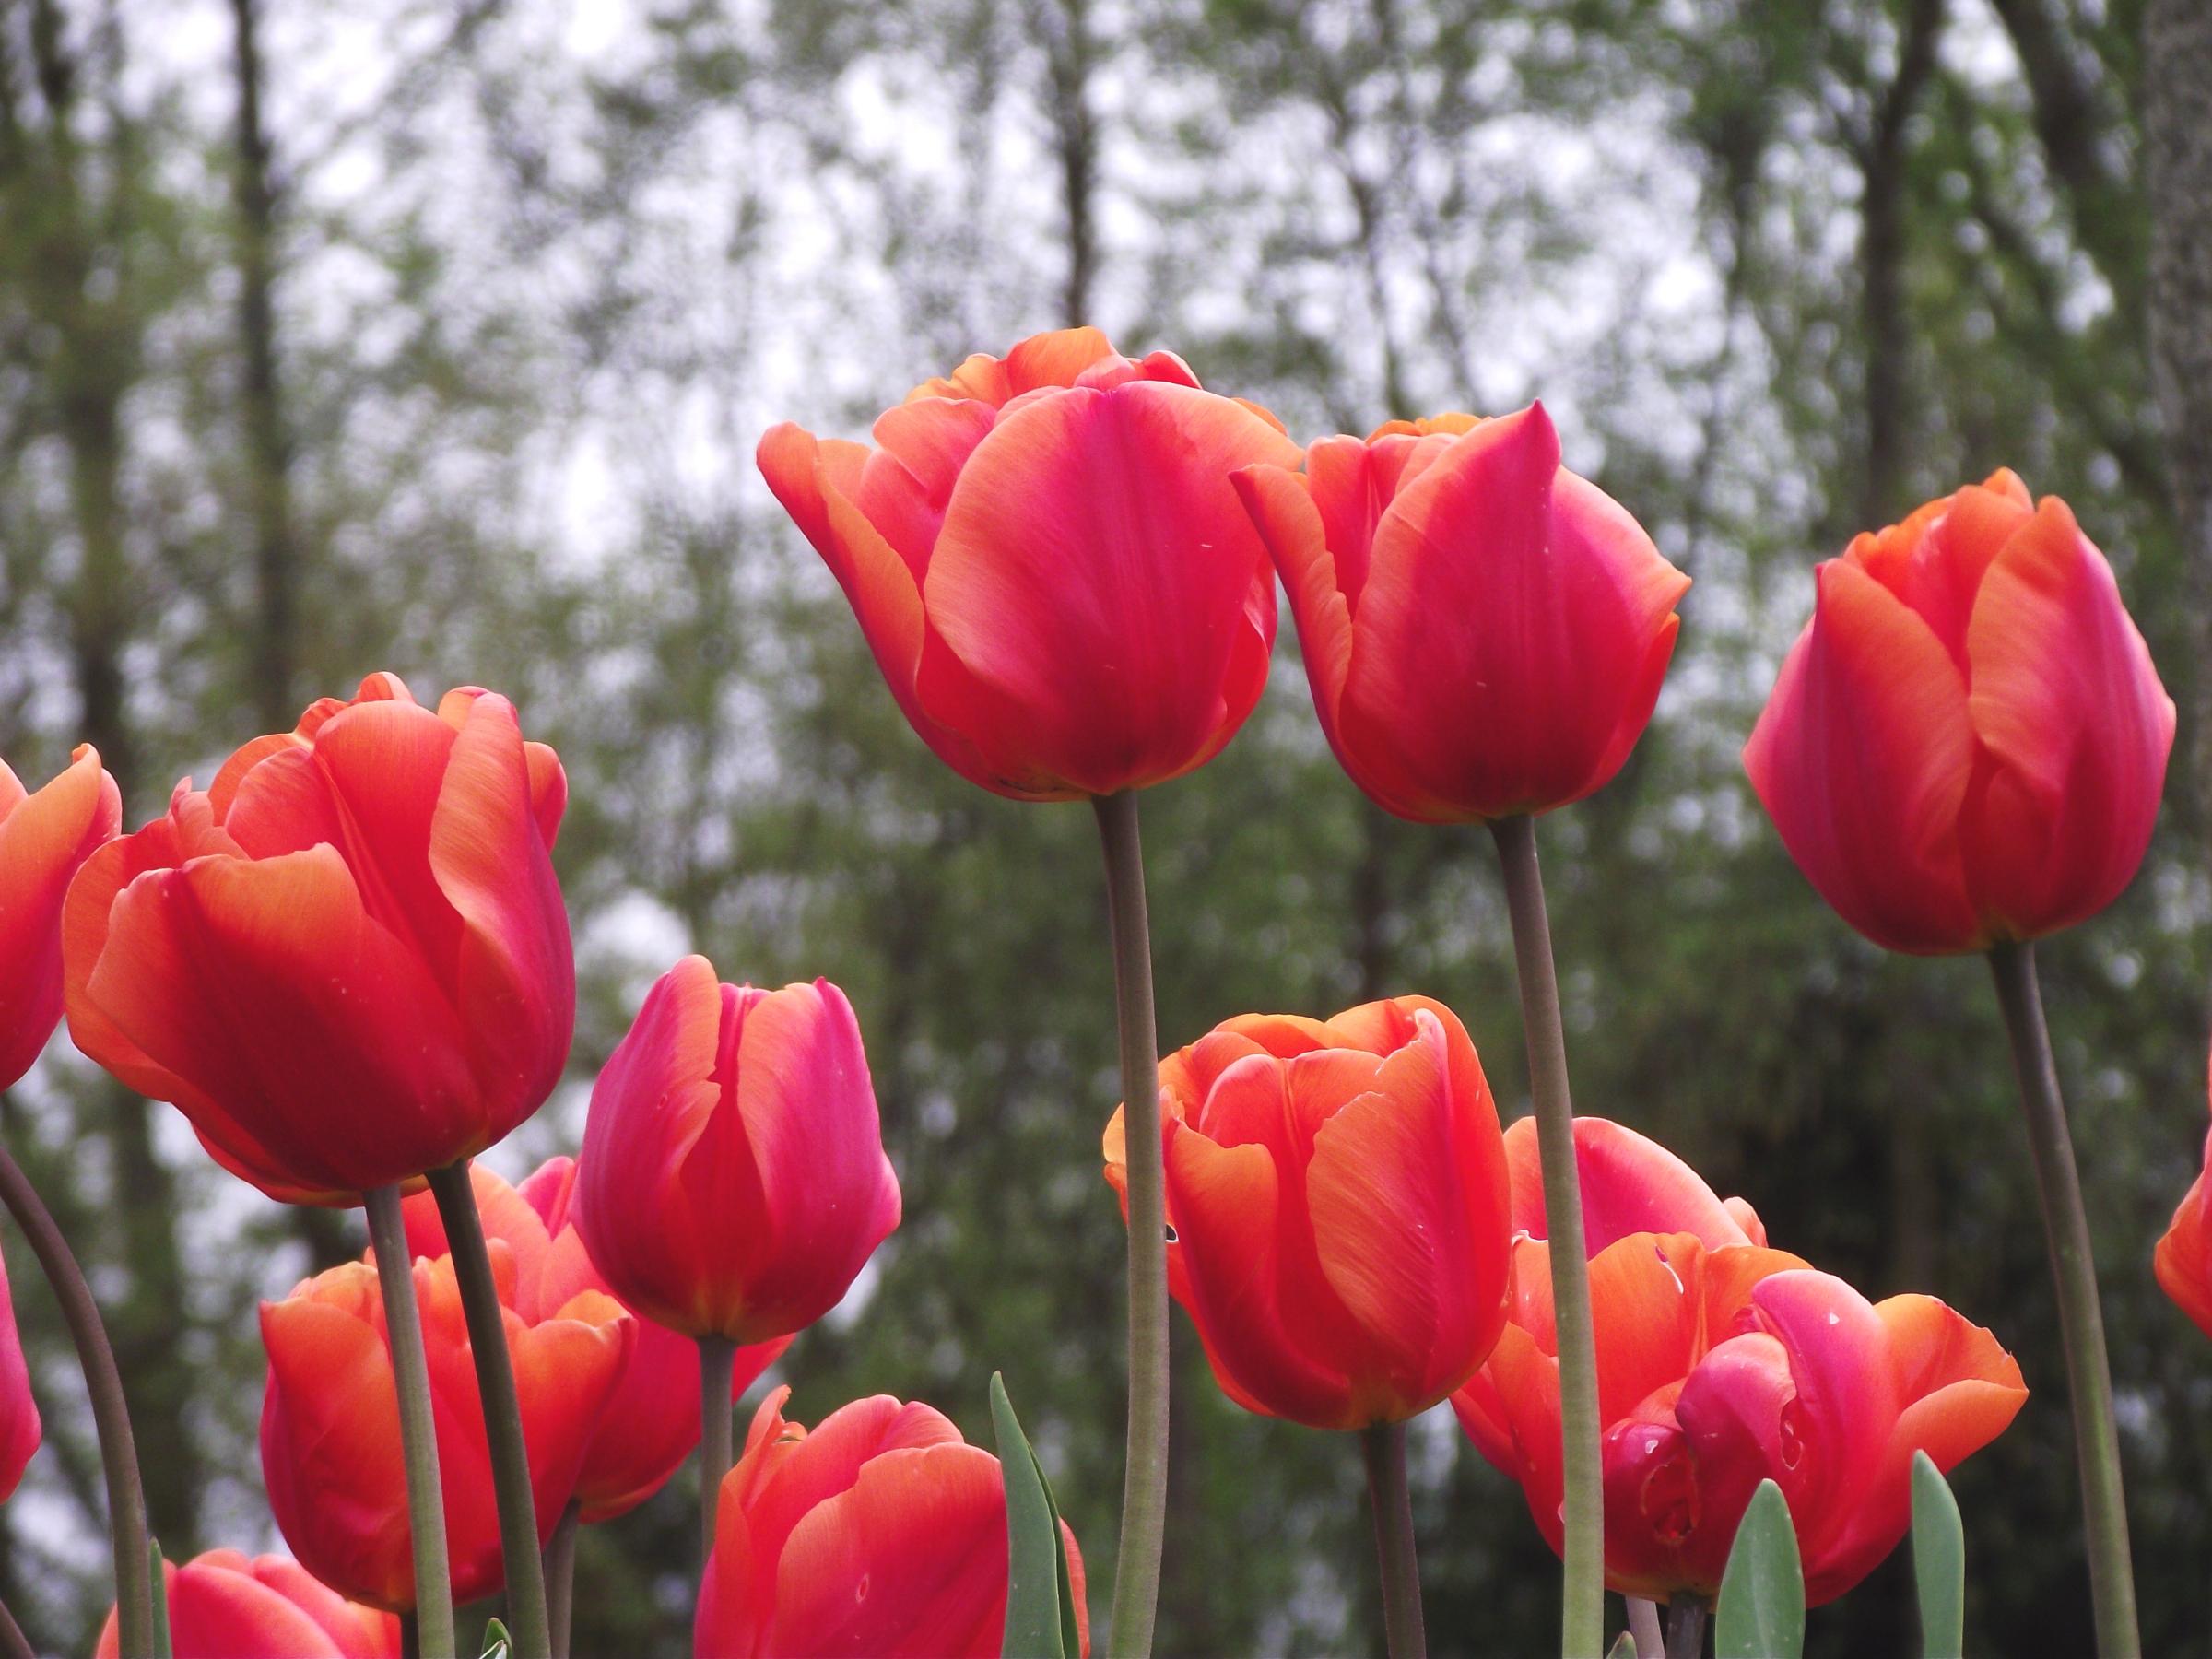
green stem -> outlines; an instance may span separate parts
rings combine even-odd
[[[465,1159],[427,1175],[446,1231],[471,1344],[484,1412],[500,1524],[510,1623],[515,1659],[551,1659],[550,1630],[534,1497],[512,1359],[506,1341],[503,1315]]]
[[[1128,1258],[1128,1406],[1125,1474],[1118,1564],[1112,1606],[1111,1659],[1144,1659],[1151,1653],[1164,1535],[1169,1427],[1169,1357],[1165,1241],[1166,1224],[1154,996],[1137,803],[1133,792],[1094,798],[1104,858],[1116,990],[1124,1116]]]
[[[2112,1407],[2112,1388],[2086,1211],[2044,1014],[2031,944],[1999,943],[1988,953],[2010,1041],[2036,1175],[2059,1312],[2083,1499],[2092,1603],[2100,1659],[2136,1659],[2141,1653],[2119,1449]]]
[[[1415,1534],[1406,1470],[1405,1423],[1395,1422],[1371,1426],[1360,1433],[1381,1577],[1386,1650],[1389,1659],[1426,1659],[1426,1639]]]
[[[701,1574],[712,1559],[714,1545],[720,1493],[734,1457],[733,1416],[730,1403],[736,1346],[725,1337],[700,1337],[698,1342],[700,1362],[702,1430],[700,1510]]]
[[[441,1485],[425,1348],[399,1187],[392,1184],[362,1194],[384,1310],[399,1415],[408,1509],[416,1598],[422,1659],[453,1659],[457,1650]]]
[[[574,1562],[577,1536],[580,1527],[580,1504],[572,1500],[567,1504],[543,1555],[547,1591],[553,1659],[568,1659],[571,1647]]]
[[[1703,1659],[1710,1606],[1702,1599],[1686,1594],[1675,1596],[1668,1607],[1665,1659]]]
[[[86,1379],[105,1477],[117,1592],[118,1633],[120,1659],[154,1659],[155,1641],[148,1535],[142,1482],[122,1382],[99,1310],[68,1244],[25,1173],[5,1148],[0,1147],[0,1199],[16,1219],[56,1296]]]
[[[1524,815],[1492,822],[1509,907],[1539,1146],[1557,1340],[1563,1438],[1562,1659],[1598,1659],[1604,1632],[1602,1481],[1595,1359],[1584,1233],[1562,1020],[1534,825]]]

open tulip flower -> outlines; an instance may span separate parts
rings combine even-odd
[[[1423,822],[1484,821],[1551,810],[1589,795],[1618,771],[1651,718],[1679,628],[1674,606],[1689,585],[1625,509],[1561,465],[1559,439],[1541,405],[1494,420],[1457,415],[1385,424],[1368,438],[1329,437],[1310,446],[1302,473],[1262,464],[1235,480],[1285,582],[1320,723],[1340,762],[1362,790],[1391,813]]]
[[[65,892],[80,866],[120,830],[121,805],[117,787],[90,746],[78,747],[66,771],[34,793],[27,793],[12,770],[0,760],[0,1089],[15,1084],[37,1059],[63,1014],[62,914]]]
[[[1510,1243],[1507,1171],[1496,1111],[1476,1052],[1458,1018],[1439,1002],[1409,995],[1361,1006],[1326,1021],[1265,1014],[1235,1018],[1160,1064],[1171,1293],[1191,1315],[1221,1388],[1245,1408],[1323,1429],[1355,1430],[1407,1419],[1445,1397],[1479,1366],[1503,1327]],[[1104,1136],[1106,1178],[1125,1197],[1124,1118],[1118,1109]]]
[[[2136,871],[2152,830],[2177,718],[2104,559],[2057,497],[2034,502],[2017,475],[2005,471],[1924,506],[1900,524],[1855,537],[1842,556],[1818,567],[1816,612],[1789,654],[1744,755],[1748,775],[1791,853],[1818,891],[1846,921],[1879,946],[1924,955],[1980,951],[1994,942],[2030,940],[2076,924],[2109,905]]]
[[[825,980],[773,991],[720,983],[707,959],[689,956],[653,985],[630,1030],[609,1057],[594,1090],[571,1213],[593,1260],[623,1302],[683,1335],[754,1345],[803,1329],[834,1306],[901,1215],[898,1182],[881,1145],[879,1119],[856,1018],[842,993]]]
[[[582,1521],[593,1524],[623,1514],[659,1490],[698,1444],[701,1430],[700,1371],[693,1341],[632,1312],[636,1334],[608,1402],[592,1431],[573,1486]],[[477,1162],[469,1172],[487,1238],[503,1242],[514,1265],[514,1310],[527,1325],[556,1317],[579,1296],[615,1294],[594,1265],[569,1215],[578,1168],[571,1159],[555,1157],[515,1188]],[[406,1198],[404,1209],[410,1254],[434,1257],[447,1253],[446,1234],[434,1200],[426,1191]],[[741,1394],[792,1343],[788,1335],[740,1349],[735,1358],[732,1398]]]
[[[925,1405],[879,1395],[848,1404],[808,1430],[782,1415],[790,1390],[779,1387],[758,1410],[741,1456],[721,1485],[715,1547],[703,1580],[695,1627],[696,1659],[783,1659],[798,1655],[865,1654],[869,1659],[994,1659],[1000,1653],[1007,1597],[1009,1556],[1003,1477],[996,1457],[965,1442],[953,1423]],[[1090,1652],[1082,1563],[1072,1532],[1062,1524],[1083,1655]]]
[[[874,424],[875,448],[778,425],[762,439],[757,458],[771,488],[838,578],[902,712],[934,751],[965,778],[1005,795],[1036,801],[1102,796],[1173,779],[1210,759],[1245,721],[1265,683],[1277,618],[1273,571],[1229,480],[1234,469],[1259,462],[1295,465],[1299,451],[1264,409],[1204,391],[1182,360],[1165,351],[1135,360],[1116,354],[1103,334],[1088,326],[1030,336],[1001,358],[972,356],[950,376],[924,382]]]
[[[1909,1524],[1911,1459],[1921,1449],[1946,1471],[2004,1430],[2027,1396],[2018,1365],[1991,1335],[1930,1297],[1903,1295],[1872,1305],[1848,1285],[1765,1244],[1755,1216],[1738,1199],[1724,1203],[1673,1154],[1605,1119],[1576,1121],[1596,1339],[1603,1446],[1606,1579],[1614,1591],[1655,1601],[1716,1594],[1740,1518],[1762,1478],[1775,1479],[1788,1503],[1802,1555],[1808,1606],[1849,1591],[1900,1542]],[[1512,1147],[1515,1217],[1511,1322],[1481,1372],[1453,1398],[1461,1423],[1484,1458],[1521,1484],[1534,1518],[1556,1550],[1560,1540],[1559,1402],[1548,1265],[1533,1146]],[[1509,1132],[1508,1142],[1534,1140],[1526,1119]]]
[[[262,1303],[260,1325],[270,1363],[260,1432],[264,1477],[276,1524],[295,1555],[319,1579],[358,1601],[400,1612],[414,1607],[414,1581],[399,1418],[384,1312],[374,1268],[354,1262],[305,1281],[282,1301]],[[519,1398],[540,1543],[548,1538],[573,1494],[605,1409],[620,1385],[636,1323],[611,1297],[587,1288],[533,1321],[520,1312],[516,1254],[501,1241],[489,1245]],[[505,1582],[486,1426],[452,1259],[417,1259],[413,1271],[427,1357],[453,1590],[463,1602],[496,1593]]]
[[[390,1613],[348,1601],[290,1559],[276,1556],[248,1557],[235,1550],[213,1550],[182,1566],[163,1562],[172,1659],[243,1659],[249,1655],[282,1656],[286,1659],[402,1659],[400,1621]],[[95,1659],[119,1659],[118,1620],[112,1610],[95,1653]]]
[[[2206,1135],[2204,1170],[2192,1183],[2156,1249],[2153,1266],[2158,1280],[2167,1294],[2208,1336],[2212,1336],[2212,1133]]]
[[[525,742],[506,699],[467,688],[448,693],[435,712],[418,706],[395,676],[371,675],[351,702],[319,701],[291,733],[255,739],[231,756],[205,792],[181,783],[165,816],[97,853],[71,888],[64,915],[66,1005],[76,1043],[135,1090],[179,1105],[216,1160],[278,1199],[335,1204],[453,1163],[497,1142],[544,1102],[564,1066],[574,1026],[574,975],[567,918],[548,855],[567,798],[563,773],[550,748]]]

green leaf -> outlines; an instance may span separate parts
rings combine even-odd
[[[1804,1639],[1805,1592],[1799,1551],[1787,1505],[1778,1486],[1770,1478],[1761,1482],[1740,1523],[1724,1575],[1716,1616],[1715,1659],[1800,1659]]]
[[[1623,1630],[1607,1653],[1607,1659],[1637,1659],[1637,1649],[1634,1638],[1630,1632]]]
[[[1016,1417],[1000,1373],[994,1372],[990,1385],[992,1411],[1005,1488],[1009,1543],[1009,1581],[1001,1659],[1075,1659],[1080,1651],[1071,1583],[1058,1512],[1047,1479]]]
[[[1912,1555],[1922,1629],[1924,1659],[1963,1659],[1964,1544],[1962,1523],[1957,1500],[1943,1476],[1924,1450],[1914,1453],[1912,1471]]]
[[[512,1652],[512,1638],[501,1619],[495,1617],[488,1621],[480,1659],[508,1659]]]
[[[151,1578],[152,1633],[154,1659],[172,1659],[173,1652],[163,1553],[158,1540],[148,1538],[148,1552]]]

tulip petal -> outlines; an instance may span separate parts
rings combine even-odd
[[[223,1655],[287,1655],[293,1659],[347,1659],[348,1650],[332,1640],[331,1633],[303,1608],[241,1572],[206,1565],[204,1557],[175,1571],[168,1583],[168,1613],[171,1652],[180,1659],[215,1659]]]
[[[2157,1281],[2169,1296],[2208,1336],[2212,1336],[2212,1215],[2211,1187],[2206,1173],[2200,1173],[2190,1186],[2155,1250],[2154,1265]],[[2205,1170],[2212,1171],[2212,1135],[2206,1135]]]
[[[1611,1120],[1585,1116],[1576,1118],[1573,1131],[1587,1252],[1594,1256],[1619,1238],[1637,1233],[1692,1233],[1712,1250],[1751,1242],[1734,1212],[1686,1162],[1654,1141]],[[1533,1117],[1518,1120],[1505,1131],[1515,1229],[1539,1239],[1547,1237],[1536,1123]]]
[[[0,1088],[13,1085],[33,1064],[61,1018],[64,1006],[62,919],[65,895],[75,875],[98,850],[115,837],[120,822],[120,796],[94,748],[81,745],[65,772],[28,796],[10,771],[0,779]]]
[[[1643,1234],[1624,1236],[1592,1257],[1588,1265],[1593,1323],[1597,1347],[1600,1421],[1609,1424],[1622,1418],[1655,1391],[1687,1376],[1698,1358],[1703,1332],[1701,1286],[1705,1250],[1693,1234]]]
[[[1232,481],[1274,560],[1290,601],[1299,642],[1324,735],[1335,747],[1337,707],[1352,654],[1350,608],[1338,584],[1335,563],[1308,480],[1280,466],[1260,465],[1240,470]],[[1342,441],[1326,440],[1309,452],[1309,467],[1318,467],[1324,447]]]
[[[0,1502],[12,1496],[42,1438],[41,1421],[30,1386],[29,1376],[13,1307],[12,1295],[4,1268],[0,1268]]]

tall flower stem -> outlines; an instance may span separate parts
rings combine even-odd
[[[1630,1596],[1626,1598],[1629,1630],[1635,1642],[1637,1659],[1665,1659],[1665,1641],[1658,1607],[1653,1602],[1640,1597]]]
[[[510,1625],[516,1659],[551,1659],[550,1628],[530,1473],[511,1354],[507,1345],[503,1316],[465,1159],[428,1175],[448,1238],[482,1399],[500,1524]]]
[[[1560,1006],[1533,819],[1519,815],[1492,822],[1509,907],[1538,1138],[1556,1325],[1562,1418],[1563,1522],[1563,1659],[1597,1659],[1603,1641],[1604,1611],[1601,1450],[1594,1333],[1571,1103]]]
[[[122,1659],[154,1659],[155,1642],[148,1533],[140,1472],[122,1382],[101,1317],[78,1265],[54,1220],[13,1157],[0,1147],[0,1197],[21,1230],[56,1296],[85,1375],[105,1476],[117,1591],[119,1652]]]
[[[547,1587],[548,1607],[553,1659],[568,1659],[571,1644],[574,1562],[577,1536],[581,1524],[579,1504],[572,1500],[566,1507],[544,1552],[544,1568]]]
[[[1112,1611],[1111,1659],[1144,1659],[1151,1652],[1164,1534],[1169,1431],[1169,1366],[1164,1182],[1153,982],[1137,804],[1133,792],[1093,799],[1103,851],[1115,977],[1126,1147],[1128,1346],[1128,1408],[1124,1490]]]
[[[2060,1317],[2084,1508],[2093,1614],[2100,1659],[2138,1659],[2141,1650],[2110,1371],[2088,1221],[2030,944],[2000,943],[1990,949],[1990,959],[2009,1037],[2036,1175]]]
[[[1426,1635],[1406,1458],[1406,1430],[1403,1422],[1372,1425],[1360,1432],[1380,1570],[1386,1647],[1389,1659],[1426,1659]]]
[[[1677,1596],[1669,1605],[1667,1620],[1668,1637],[1665,1659],[1703,1659],[1710,1607],[1703,1599],[1685,1594]]]
[[[700,1511],[701,1571],[703,1574],[713,1550],[721,1488],[734,1460],[733,1420],[730,1402],[736,1345],[723,1337],[700,1337],[698,1342],[700,1361],[702,1425]]]
[[[383,1303],[398,1407],[408,1510],[421,1659],[453,1659],[457,1650],[440,1469],[425,1350],[399,1187],[391,1184],[363,1194],[374,1260]]]

